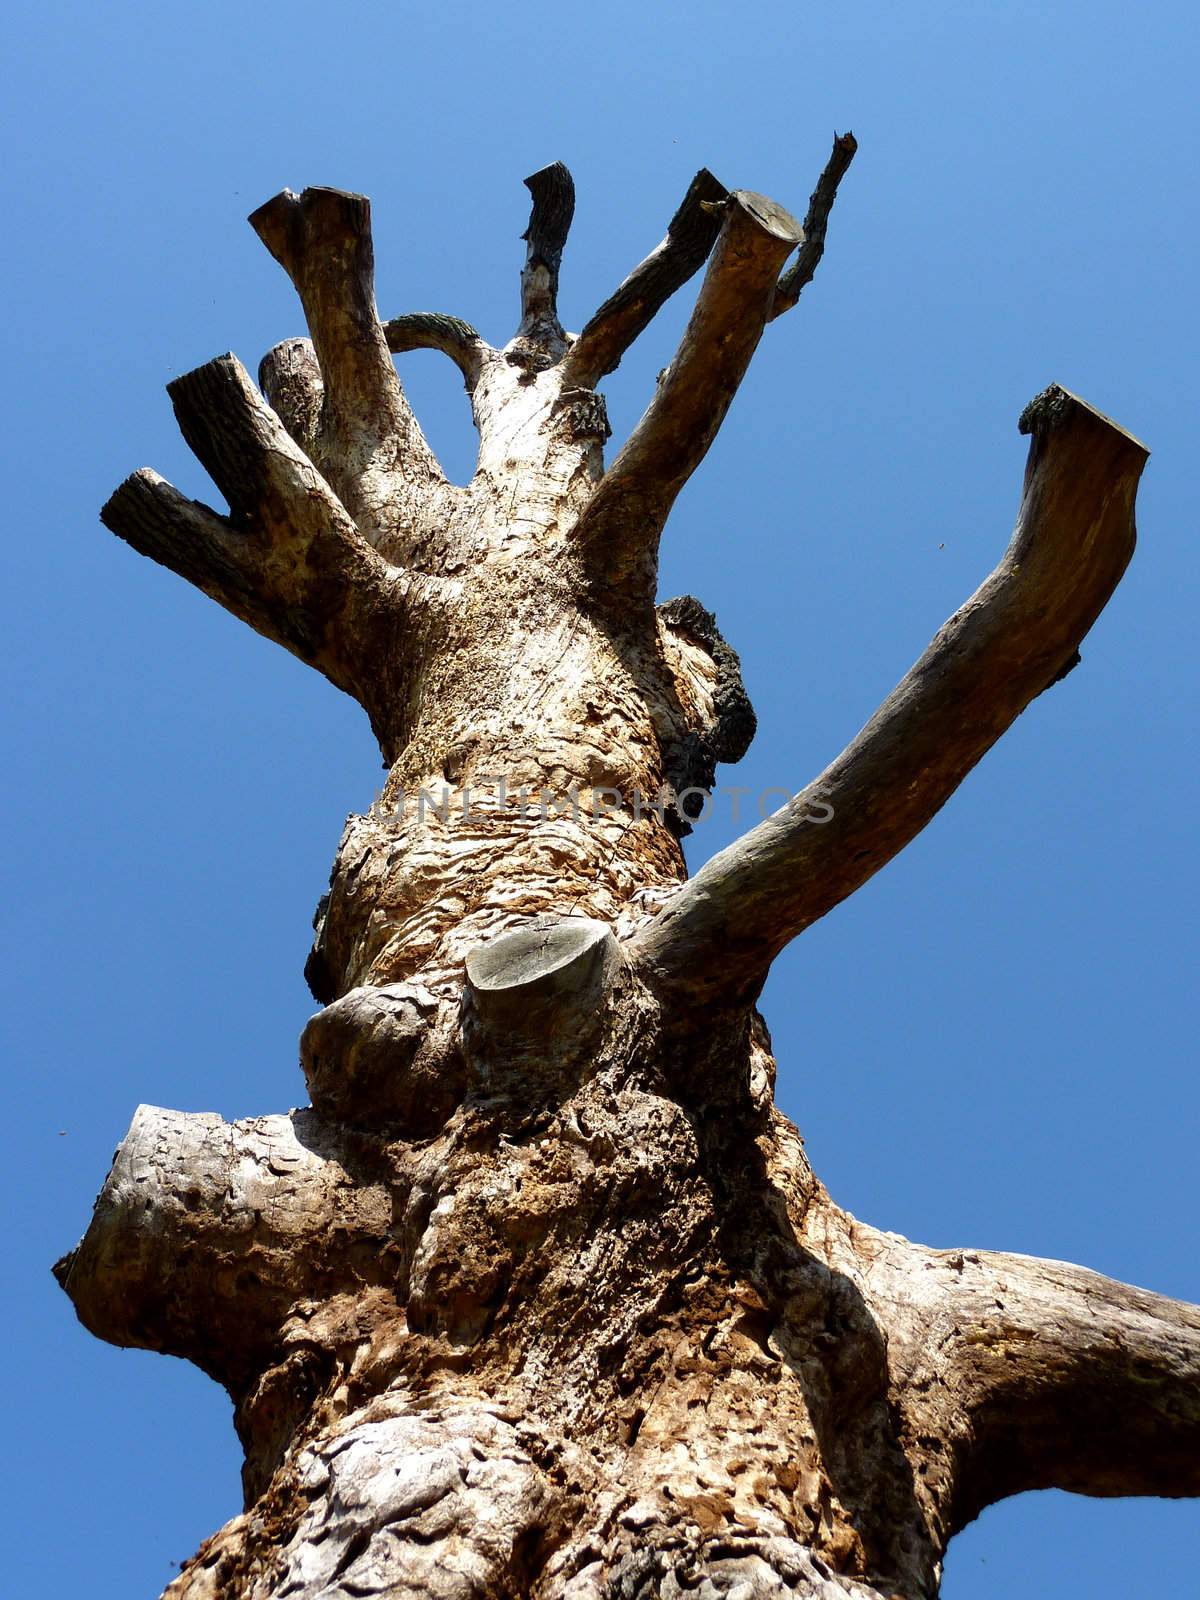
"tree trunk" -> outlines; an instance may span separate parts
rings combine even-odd
[[[390,770],[382,797],[342,835],[306,973],[320,1009],[300,1039],[311,1109],[238,1123],[141,1107],[120,1149],[82,1243],[55,1268],[83,1323],[103,1339],[186,1356],[229,1389],[245,1454],[245,1512],[209,1540],[167,1592],[178,1600],[363,1595],[621,1600],[678,1596],[932,1596],[948,1538],[990,1501],[1038,1485],[1102,1494],[1200,1493],[1200,1312],[1056,1262],[924,1248],[860,1224],[832,1202],[810,1170],[796,1129],[773,1107],[774,1059],[755,1001],[775,954],[907,844],[1029,702],[1065,673],[1129,561],[1142,445],[1056,385],[1020,419],[1031,440],[1019,525],[1002,559],[841,756],[782,809],[687,882],[680,842],[723,761],[738,760],[755,730],[735,656],[698,600],[655,601],[657,542],[676,495],[709,447],[766,325],[793,306],[818,263],[836,190],[856,147],[841,136],[801,224],[772,202],[699,173],[661,243],[574,337],[559,325],[555,291],[575,193],[561,164],[534,175],[519,331],[502,350],[448,315],[377,316],[367,201],[329,189],[283,193],[250,218],[299,291],[312,337],[276,346],[254,382],[226,355],[169,386],[183,433],[230,506],[222,516],[143,469],[118,489],[101,514],[108,527],[320,670],[364,705]],[[708,261],[691,322],[643,417],[606,471],[603,378],[668,297]],[[438,348],[461,368],[480,435],[478,468],[466,488],[447,482],[406,402],[392,354]]]

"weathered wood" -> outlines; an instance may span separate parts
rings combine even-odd
[[[637,940],[633,958],[652,986],[678,993],[681,1004],[731,1003],[755,996],[774,957],[785,945],[879,870],[937,813],[968,773],[1033,699],[1058,678],[1113,592],[1134,550],[1134,495],[1148,452],[1136,439],[1065,390],[1053,385],[1026,408],[1020,430],[1032,435],[1022,503],[1012,540],[996,570],[939,632],[923,655],[845,751],[787,806],[710,861]]]
[[[574,213],[575,193],[572,175],[561,162],[555,162],[524,179],[533,201],[529,223],[522,237],[527,243],[527,259],[521,275],[521,315],[517,340],[531,353],[535,352],[544,360],[560,357],[566,345],[556,305],[562,254]]]
[[[1200,1495],[1200,1309],[1123,1284],[1067,1263],[975,1250],[930,1251],[889,1235],[858,1239],[874,1309],[889,1328],[889,1359],[910,1449],[918,1459],[940,1536],[944,1541],[996,1500],[1031,1489],[1054,1488],[1098,1495]]]
[[[254,220],[299,287],[315,338],[277,345],[261,369],[269,407],[231,356],[171,385],[181,428],[231,503],[225,518],[144,471],[121,486],[102,514],[114,531],[340,682],[367,707],[390,773],[375,805],[346,822],[306,972],[323,1008],[305,1027],[299,1054],[314,1110],[242,1123],[142,1109],[119,1153],[81,1246],[56,1269],[82,1320],[102,1337],[190,1357],[228,1386],[246,1456],[246,1510],[210,1540],[169,1589],[173,1600],[260,1600],[388,1594],[463,1600],[674,1600],[681,1595],[930,1600],[953,1531],[993,1498],[1048,1483],[1092,1493],[1198,1493],[1200,1312],[1060,1264],[925,1248],[857,1223],[823,1192],[791,1124],[772,1107],[775,1060],[752,1000],[776,951],[903,847],[1028,702],[1065,673],[1130,557],[1141,445],[1062,389],[1047,390],[1022,418],[1033,437],[1018,528],[1006,556],[853,743],[802,796],[687,883],[679,840],[721,761],[741,756],[755,726],[734,653],[694,597],[653,605],[656,543],[675,494],[707,450],[767,321],[816,265],[837,181],[854,150],[843,135],[811,201],[805,230],[773,203],[699,175],[662,244],[569,344],[553,298],[572,197],[564,168],[535,174],[521,335],[498,352],[457,319],[422,313],[381,325],[374,308],[366,202],[328,190],[279,197]],[[709,264],[688,331],[646,414],[606,475],[604,402],[591,386],[706,255]],[[464,371],[481,442],[474,478],[455,490],[427,462],[390,361],[392,350],[440,348]]]
[[[249,222],[295,286],[305,312],[323,382],[318,462],[368,540],[377,545],[405,535],[417,504],[442,487],[445,478],[406,401],[375,305],[373,248],[368,199],[331,188],[308,188],[298,195],[286,189],[251,214]]]
[[[702,726],[689,726],[679,740],[663,744],[664,769],[681,833],[690,832],[690,823],[702,814],[715,783],[717,763],[736,763],[747,753],[757,728],[757,720],[744,685],[739,657],[721,634],[714,615],[693,596],[685,595],[660,603],[656,610],[665,637],[693,666],[698,666],[704,680],[703,703],[707,714]]]
[[[394,984],[354,988],[311,1018],[300,1038],[300,1062],[315,1110],[328,1121],[367,1127],[393,1127],[407,1137],[421,1137],[443,1126],[463,1096],[466,1073],[462,1056],[435,1038],[439,1013],[437,996],[417,984]]]
[[[310,530],[334,519],[355,546],[363,542],[337,497],[321,482],[309,459],[279,425],[279,419],[266,404],[236,355],[226,354],[184,374],[166,385],[182,435],[228,502],[232,518],[238,526],[261,527],[268,539],[301,547],[313,536]],[[308,500],[318,502],[310,512]]]
[[[187,500],[156,474],[144,469],[120,487],[100,513],[105,525],[139,550],[185,576],[256,629],[301,657],[362,703],[385,744],[395,738],[396,636],[412,618],[414,605],[428,588],[385,562],[364,539],[337,497],[259,394],[237,358],[227,354],[175,380],[169,388],[183,433],[230,503],[229,520]]]
[[[357,1287],[379,1274],[376,1238],[388,1226],[387,1189],[366,1179],[360,1158],[340,1147],[337,1130],[324,1126],[310,1113],[264,1117],[231,1124],[212,1114],[184,1113],[141,1105],[115,1157],[84,1239],[54,1270],[85,1327],[110,1342],[185,1356],[238,1394],[268,1363],[282,1324],[302,1298]]]
[[[616,943],[608,925],[582,918],[519,929],[473,951],[465,962],[468,991],[480,1016],[505,1029],[526,1023],[530,1007],[548,999],[557,1008],[567,1001],[573,1007],[581,1006],[593,993]]]
[[[310,339],[292,338],[282,341],[266,353],[259,365],[258,381],[264,395],[292,437],[308,456],[316,454],[324,395],[324,388],[314,348]]]
[[[144,467],[124,481],[101,509],[100,516],[105,526],[137,551],[178,574],[255,629],[307,659],[312,649],[308,629],[296,630],[285,608],[277,607],[260,582],[261,553],[250,530],[240,530],[204,504],[190,500],[154,471]]]
[[[463,1037],[475,1082],[487,1095],[516,1094],[524,1104],[564,1098],[602,1061],[607,1037],[620,1031],[614,1016],[614,991],[625,962],[610,925],[583,916],[556,921],[545,917],[476,948],[466,958],[463,1003]]]
[[[412,313],[402,317],[391,319],[382,325],[389,350],[395,354],[420,349],[435,349],[449,356],[462,372],[468,392],[472,392],[478,380],[485,356],[493,352],[475,329],[460,319],[437,313]]]

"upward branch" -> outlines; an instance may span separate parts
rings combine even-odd
[[[294,284],[307,319],[323,383],[319,462],[367,537],[379,536],[387,500],[405,489],[423,489],[445,480],[405,399],[376,309],[369,200],[330,188],[308,188],[300,196],[286,189],[250,215],[251,225]]]
[[[258,380],[263,393],[293,439],[308,456],[315,457],[319,451],[319,434],[324,398],[324,385],[312,341],[305,338],[289,338],[274,346],[263,358],[259,365]]]
[[[229,354],[178,378],[168,386],[182,433],[231,506],[228,518],[186,498],[157,474],[143,469],[120,486],[101,511],[103,523],[141,552],[188,579],[244,621],[319,670],[362,703],[380,732],[396,667],[394,644],[411,581],[368,546],[337,497],[258,393],[240,362]]]
[[[603,586],[625,586],[633,576],[651,585],[657,538],[680,490],[704,457],[730,405],[761,336],[770,311],[780,268],[801,238],[800,226],[786,210],[762,196],[737,190],[723,204],[723,221],[693,313],[675,356],[646,411],[588,503],[574,534],[588,567]]]
[[[527,258],[521,277],[521,316],[518,338],[556,358],[565,346],[564,333],[557,313],[557,294],[562,253],[574,214],[575,198],[574,184],[568,169],[560,162],[555,162],[524,179],[533,201],[529,224],[523,236],[527,243]]]
[[[812,194],[803,225],[803,240],[796,261],[780,279],[771,314],[772,321],[794,306],[802,290],[813,278],[824,252],[828,222],[841,179],[849,168],[858,147],[854,135],[848,131],[845,135],[835,135],[831,156]]]
[[[998,567],[969,601],[947,622],[919,660],[846,750],[790,804],[715,857],[674,897],[635,942],[634,957],[653,986],[699,1004],[741,1003],[757,994],[773,959],[788,942],[865,882],[921,830],[1030,701],[1075,665],[1078,647],[1115,588],[1133,552],[1135,490],[1148,453],[1136,439],[1057,385],[1032,401],[1021,419],[1021,430],[1032,435],[1022,503],[1014,536]]]
[[[624,354],[669,298],[704,264],[719,234],[727,190],[707,169],[701,169],[692,181],[660,244],[640,263],[593,315],[564,359],[564,385],[591,388],[605,375],[615,370]]]
[[[650,405],[584,511],[575,534],[591,579],[600,587],[646,595],[652,590],[658,539],[677,494],[706,453],[730,405],[767,322],[793,304],[821,258],[830,208],[857,146],[852,133],[835,137],[833,153],[813,193],[803,228],[778,205],[742,191],[729,195],[707,170],[698,174],[658,249],[640,265],[597,312],[563,361],[564,381],[589,388],[610,371],[670,294],[712,253],[697,304],[683,340]],[[780,277],[781,269],[797,244],[801,250],[795,266]]]

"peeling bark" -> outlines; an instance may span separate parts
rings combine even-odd
[[[111,530],[325,673],[367,709],[390,773],[370,813],[347,820],[306,972],[321,1007],[299,1041],[311,1109],[242,1122],[142,1108],[121,1147],[81,1244],[54,1269],[85,1325],[102,1338],[188,1357],[228,1388],[245,1452],[245,1511],[210,1539],[167,1591],[176,1600],[392,1596],[625,1600],[695,1596],[932,1597],[952,1533],[994,1498],[1049,1484],[1092,1493],[1199,1493],[1200,1312],[1059,1263],[925,1248],[860,1225],[826,1195],[773,1099],[775,1063],[754,999],[775,953],[903,848],[1022,710],[1067,671],[1130,558],[1142,446],[1063,389],[1046,390],[1022,419],[1032,442],[1018,529],[1006,555],[845,752],[797,799],[686,883],[680,841],[720,762],[738,760],[755,730],[735,654],[694,596],[654,605],[657,541],[677,493],[709,447],[767,322],[793,302],[821,258],[830,208],[856,144],[840,136],[802,228],[777,204],[699,174],[662,241],[573,340],[557,320],[557,286],[575,192],[561,164],[534,174],[519,331],[501,350],[449,315],[377,316],[367,201],[329,189],[276,196],[251,221],[298,288],[312,336],[276,344],[259,369],[265,399],[230,355],[170,385],[182,431],[230,505],[220,516],[144,469],[103,510]],[[606,471],[604,403],[594,388],[665,301],[708,259],[692,321],[644,416]],[[448,485],[409,410],[391,355],[438,348],[462,370],[481,444],[471,483]]]

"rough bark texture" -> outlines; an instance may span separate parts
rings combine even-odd
[[[904,847],[1023,708],[1066,671],[1129,560],[1142,446],[1062,388],[1047,389],[1021,419],[1032,440],[1018,527],[1007,553],[855,740],[801,795],[686,884],[680,840],[719,760],[737,760],[754,731],[735,656],[697,599],[655,604],[656,543],[675,496],[708,449],[765,327],[812,276],[854,140],[844,135],[819,182],[803,229],[776,204],[700,173],[658,247],[574,339],[559,324],[555,294],[575,193],[561,164],[534,174],[518,333],[498,350],[458,318],[419,312],[381,323],[374,304],[368,202],[333,190],[283,193],[251,219],[300,292],[312,337],[277,345],[260,368],[265,400],[230,356],[170,385],[182,429],[230,506],[222,517],[143,470],[119,489],[102,513],[110,529],[324,672],[366,708],[391,772],[380,802],[345,826],[306,972],[321,1008],[300,1040],[311,1109],[239,1123],[142,1107],[121,1147],[83,1241],[55,1270],[87,1328],[111,1341],[187,1356],[230,1390],[245,1451],[246,1512],[210,1539],[167,1592],[177,1600],[376,1596],[589,1599],[932,1596],[948,1538],[992,1499],[1051,1483],[1096,1494],[1200,1492],[1200,1312],[1054,1262],[924,1248],[857,1223],[813,1177],[796,1130],[773,1106],[774,1060],[754,999],[777,951]],[[604,403],[594,388],[664,301],[708,259],[693,317],[645,415],[606,472]],[[472,482],[448,484],[407,406],[391,353],[438,348],[463,372],[481,442]]]

